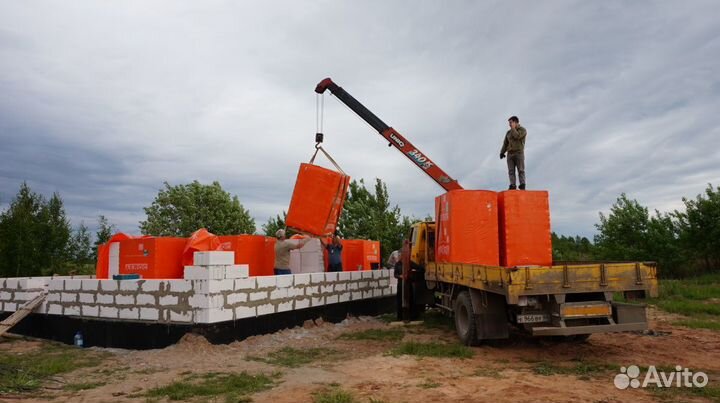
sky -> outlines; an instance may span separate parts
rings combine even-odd
[[[682,208],[682,198],[698,195],[711,183],[720,186],[720,3],[716,1],[479,1],[199,1],[40,2],[0,0],[0,209],[6,209],[23,181],[45,196],[59,192],[74,226],[83,222],[92,229],[101,213],[124,232],[139,233],[138,223],[164,183],[218,182],[250,211],[258,227],[288,207],[299,164],[311,159],[316,129],[316,83],[328,76],[406,137],[467,189],[504,190],[508,185],[506,162],[498,157],[509,115],[517,115],[528,132],[525,154],[528,189],[549,190],[553,231],[592,237],[599,216],[624,192],[652,210],[669,211]],[[324,96],[324,146],[350,176],[371,183],[381,177],[403,214],[423,217],[433,211],[434,199],[444,191],[329,93]]]

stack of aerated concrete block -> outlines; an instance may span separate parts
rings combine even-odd
[[[188,280],[215,280],[249,278],[249,268],[247,264],[234,264],[234,252],[230,251],[209,251],[205,252],[194,252],[194,265],[184,267],[184,278]]]

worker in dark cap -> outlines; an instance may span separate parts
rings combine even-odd
[[[505,158],[507,152],[507,163],[510,183],[509,190],[516,190],[516,168],[519,178],[519,190],[526,190],[524,152],[525,141],[527,133],[526,129],[519,124],[519,120],[517,116],[513,116],[508,119],[510,129],[506,134],[500,154],[500,159]]]

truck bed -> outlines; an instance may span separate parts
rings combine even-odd
[[[494,266],[448,263],[430,263],[426,266],[425,279],[430,282],[436,281],[466,286],[505,296],[507,304],[517,304],[520,296],[566,294],[580,293],[642,291],[645,297],[656,297],[658,293],[656,266],[654,262],[625,262],[621,263],[591,263],[555,264],[551,266],[526,266],[509,268]]]

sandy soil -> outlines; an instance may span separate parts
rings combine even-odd
[[[613,385],[614,372],[588,378],[572,375],[539,375],[532,370],[540,362],[571,366],[581,360],[615,365],[666,366],[680,365],[711,373],[711,386],[718,386],[720,370],[720,332],[682,328],[669,325],[676,317],[651,310],[651,333],[645,334],[631,333],[592,335],[586,343],[559,342],[517,336],[506,342],[473,348],[475,357],[468,359],[430,358],[386,355],[397,342],[337,340],[343,333],[390,326],[374,318],[350,318],[339,324],[317,322],[267,335],[257,336],[227,345],[211,345],[203,337],[188,335],[176,345],[161,350],[137,351],[99,348],[110,356],[100,367],[82,369],[60,376],[62,382],[108,382],[104,386],[78,392],[44,389],[41,396],[0,396],[0,402],[39,402],[47,400],[81,402],[145,402],[147,398],[139,396],[145,390],[180,379],[189,373],[222,372],[280,372],[278,385],[272,389],[253,395],[253,402],[312,402],[312,393],[335,383],[356,396],[359,402],[377,401],[392,402],[596,402],[657,402],[659,397],[643,389],[618,390]],[[248,355],[261,356],[286,346],[298,348],[329,347],[339,351],[338,358],[320,361],[298,368],[285,368],[247,359]],[[409,326],[404,340],[455,342],[455,335],[450,331]],[[42,347],[42,341],[21,340],[10,343],[0,341],[0,350],[25,352]],[[682,395],[683,401],[708,401],[701,399]]]

